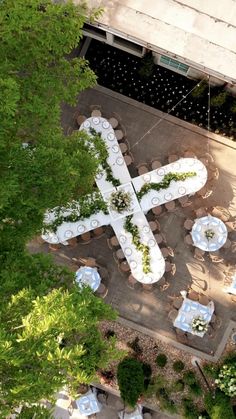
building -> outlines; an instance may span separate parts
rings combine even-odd
[[[87,0],[89,7],[103,7],[103,13],[91,24],[86,24],[83,31],[86,36],[94,38],[141,57],[149,50],[153,51],[154,59],[156,63],[194,79],[199,79],[210,75],[211,84],[227,84],[228,89],[236,93],[236,0],[217,1],[211,0]],[[80,0],[74,0],[76,4]]]

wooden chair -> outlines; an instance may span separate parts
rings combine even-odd
[[[117,128],[118,124],[119,124],[117,119],[113,117],[108,120],[113,129]]]
[[[171,271],[171,263],[168,261],[166,261],[165,264],[165,272],[167,273]]]
[[[59,250],[61,247],[61,245],[60,244],[56,244],[50,243],[52,244],[49,244],[48,248],[52,251],[54,252]]]
[[[220,219],[224,222],[228,222],[230,220],[231,216],[231,215],[228,209],[220,206],[214,206],[211,211],[211,215],[216,217]]]
[[[122,140],[124,138],[124,134],[122,130],[119,129],[114,131],[116,137],[118,141],[118,142]]]
[[[120,260],[118,258],[116,252],[113,252],[113,258],[114,260],[117,264],[118,266],[120,264]]]
[[[224,261],[224,258],[220,256],[209,253],[209,256],[212,262],[215,263],[220,263]]]
[[[228,238],[223,246],[223,248],[228,249],[230,249],[231,245],[231,242]]]
[[[164,247],[160,249],[162,254],[164,258],[166,258],[170,255],[169,254],[168,248]]]
[[[149,172],[147,165],[144,163],[142,164],[141,164],[137,166],[138,174],[141,175],[142,175]]]
[[[188,150],[184,152],[184,157],[187,158],[197,158],[196,154],[195,152],[191,150]]]
[[[168,314],[168,319],[172,321],[173,322],[174,322],[178,314],[178,310],[176,309],[172,309]]]
[[[121,261],[123,262],[119,263],[119,268],[120,272],[124,273],[128,273],[130,270],[130,269],[129,265],[127,261]]]
[[[168,162],[169,164],[174,162],[178,160],[179,159],[178,155],[174,154],[170,154],[168,157]]]
[[[128,278],[127,285],[129,288],[134,289],[135,289],[138,284],[138,281],[134,278],[132,274],[130,274]]]
[[[155,234],[154,236],[157,243],[157,244],[161,244],[163,242],[163,238],[161,234]]]
[[[78,244],[77,238],[75,237],[74,237],[70,239],[67,239],[67,241],[70,247],[73,248],[77,246]]]
[[[95,293],[98,297],[103,298],[105,298],[107,296],[108,292],[108,288],[102,283],[101,283]]]
[[[114,236],[112,237],[107,239],[107,243],[109,248],[110,248],[112,251],[114,247],[118,247],[119,245],[119,244],[118,240],[116,236]]]
[[[152,209],[152,213],[156,216],[160,215],[162,211],[162,206],[161,205],[153,208]]]
[[[204,261],[205,259],[204,260],[205,251],[200,249],[196,247],[194,249],[194,258],[200,261]]]
[[[101,117],[102,115],[101,111],[98,109],[94,109],[91,113],[91,117]]]
[[[206,295],[202,294],[201,295],[200,293],[199,298],[198,300],[200,304],[207,306],[210,302],[211,301]]]
[[[128,148],[127,144],[126,144],[122,142],[122,143],[119,144],[121,152],[123,153],[121,154],[125,154],[128,150]]]
[[[107,268],[103,266],[99,266],[98,269],[98,271],[103,281],[104,280],[108,280],[109,278],[109,273]]]
[[[154,221],[149,221],[149,225],[152,232],[155,232],[157,229],[157,223]]]
[[[198,301],[199,299],[199,293],[193,290],[189,290],[188,294],[188,298],[193,301]]]
[[[191,236],[192,235],[188,234],[184,237],[184,240],[185,244],[190,245],[188,246],[193,245],[193,241]]]
[[[90,105],[89,109],[90,107],[90,111],[91,113],[95,110],[100,110],[101,112],[101,105]]]
[[[208,214],[207,210],[203,207],[201,207],[196,210],[195,211],[196,217],[199,218],[203,217],[208,215]]]
[[[98,267],[98,265],[96,259],[92,257],[79,257],[75,260],[80,263],[79,264],[79,265],[86,266],[94,268]]]
[[[148,293],[153,291],[153,285],[151,284],[142,284],[142,289],[143,291]]]
[[[116,251],[116,256],[119,261],[125,259],[125,256],[122,249],[121,248]]]
[[[87,119],[86,116],[82,115],[78,115],[76,119],[78,125],[80,128],[80,124],[81,126],[83,122]]]
[[[175,209],[175,201],[171,201],[167,202],[164,204],[167,211],[169,212],[173,212]]]
[[[80,244],[86,244],[90,243],[91,239],[91,235],[90,231],[87,232],[80,235],[81,240]]]
[[[179,310],[182,305],[183,301],[183,297],[178,297],[174,298],[174,299],[172,304],[175,309]]]
[[[151,166],[152,170],[155,170],[161,167],[162,165],[160,161],[155,159],[151,161]]]
[[[184,223],[184,227],[185,229],[190,231],[190,229],[191,231],[194,224],[194,221],[190,219],[186,219]]]
[[[133,156],[130,152],[129,154],[128,154],[124,156],[124,160],[127,166],[131,165],[134,161]]]
[[[103,237],[104,232],[104,228],[102,227],[98,227],[94,229],[93,232],[94,238],[97,239],[101,237],[102,235]]]
[[[169,256],[174,257],[174,249],[172,247],[168,246],[167,247],[169,254]],[[163,237],[163,241],[165,241],[165,238]],[[163,236],[163,234],[161,235]]]

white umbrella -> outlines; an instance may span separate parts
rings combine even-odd
[[[86,267],[82,267],[77,271],[76,272],[76,281],[79,285],[80,286],[87,285],[91,287],[93,291],[96,291],[98,288],[101,282],[101,278],[96,268],[89,267],[85,266]]]
[[[196,220],[195,224],[193,226],[191,233],[193,241],[195,246],[205,251],[215,251],[222,247],[225,243],[227,239],[227,229],[224,223],[219,219],[215,217],[210,216],[206,216]]]

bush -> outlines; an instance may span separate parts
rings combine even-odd
[[[119,388],[121,395],[122,400],[130,406],[133,407],[135,406],[139,397],[144,391],[144,377],[142,365],[139,361],[133,358],[126,358],[120,362],[118,366],[117,375],[118,382]]]
[[[142,363],[142,367],[144,376],[146,378],[150,378],[152,374],[152,369],[150,364],[146,363]]]
[[[203,370],[206,374],[207,375],[214,379],[216,379],[218,375],[219,370],[217,366],[213,364],[206,364],[203,366]]]
[[[166,364],[167,362],[167,358],[165,354],[161,354],[157,355],[156,359],[156,363],[158,366],[163,368]]]
[[[143,351],[139,344],[139,337],[135,337],[133,341],[127,343],[127,346],[131,348],[135,353],[137,355],[141,355]]]
[[[166,388],[161,388],[156,392],[156,396],[159,402],[159,403],[161,410],[165,410],[172,414],[176,413],[177,411],[177,409],[173,400],[170,399]]]
[[[184,398],[182,401],[182,405],[183,409],[184,418],[189,419],[198,419],[199,415],[198,409],[197,409],[192,400],[188,398]]]
[[[145,393],[147,397],[153,396],[154,394],[156,395],[159,389],[167,386],[167,383],[164,377],[160,375],[156,375],[152,380],[151,379],[149,385],[147,389],[145,389]]]
[[[195,384],[196,382],[195,373],[194,375],[193,371],[192,371],[188,370],[190,371],[186,371],[183,376],[183,380],[185,384],[190,385]]]
[[[105,334],[105,338],[110,339],[108,338],[115,337],[116,336],[115,331],[111,329],[108,329]]]
[[[199,382],[198,384],[197,382],[192,384],[188,387],[190,387],[190,391],[193,395],[197,396],[201,396],[202,394],[202,389],[200,385],[199,386]]]
[[[153,59],[152,52],[149,52],[144,55],[144,56],[140,61],[140,67],[138,71],[139,75],[143,78],[146,79],[150,78],[153,73],[155,65]]]
[[[228,94],[225,90],[224,92],[219,93],[217,96],[213,96],[210,101],[211,106],[215,107],[219,107],[223,105],[225,102],[227,98]]]
[[[174,362],[173,365],[173,370],[176,372],[181,372],[184,368],[184,363],[180,360],[178,360]]]
[[[223,364],[223,365],[220,370],[217,378],[215,382],[220,389],[227,395],[231,397],[232,397],[236,396],[236,366],[235,362],[234,364],[228,363],[230,364]]]
[[[182,392],[184,388],[184,382],[182,380],[178,380],[174,382],[172,386],[172,391],[175,392]]]
[[[232,406],[230,403],[230,398],[224,394],[224,393],[219,390],[217,390],[215,394],[215,398],[211,393],[208,393],[205,397],[204,401],[205,403],[205,407],[211,419],[235,419],[235,417]]]
[[[203,96],[205,92],[208,87],[208,82],[206,81],[202,81],[202,83],[199,79],[199,84],[201,85],[197,85],[194,89],[191,94],[193,98],[194,97],[197,98]]]

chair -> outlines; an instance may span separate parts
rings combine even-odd
[[[131,165],[134,161],[133,156],[130,152],[129,154],[128,154],[124,156],[124,160],[127,166]]]
[[[220,263],[224,261],[224,258],[220,256],[211,254],[210,252],[209,255],[209,256],[212,262],[215,263]]]
[[[114,131],[116,137],[118,141],[120,141],[124,138],[124,134],[122,130],[119,129]]]
[[[181,206],[185,204],[188,200],[188,196],[186,195],[181,197],[179,199],[178,197],[178,202],[179,202]]]
[[[49,244],[49,246],[48,246],[50,250],[55,251],[59,250],[61,247],[61,245],[59,244]]]
[[[98,286],[100,287],[96,290],[96,295],[101,298],[105,298],[107,296],[108,292],[108,288],[102,283]]]
[[[228,238],[223,246],[223,248],[228,249],[230,249],[231,245],[231,242]]]
[[[194,221],[193,221],[190,219],[186,219],[184,223],[184,228],[187,230],[192,230],[193,224],[194,226]]]
[[[175,297],[172,304],[175,309],[179,310],[182,305],[183,301],[183,297],[177,297],[176,299]]]
[[[128,150],[128,148],[127,144],[126,144],[122,142],[122,143],[119,144],[121,152],[123,153],[121,154],[125,154]]]
[[[161,214],[162,210],[162,206],[161,205],[153,208],[152,209],[152,213],[157,216]]]
[[[107,243],[109,248],[112,250],[114,249],[112,248],[119,246],[119,244],[118,240],[116,236],[114,236],[112,237],[107,239]]]
[[[91,239],[91,235],[89,231],[88,232],[81,234],[80,237],[82,241],[81,240],[81,244],[86,244],[90,243]]]
[[[202,294],[199,295],[199,300],[198,300],[200,304],[207,306],[210,302],[211,301],[206,295]]]
[[[117,128],[118,124],[118,120],[115,118],[113,117],[108,120],[113,129]]]
[[[95,110],[100,110],[101,112],[101,106],[99,105],[90,105],[90,108],[89,106],[91,113]]]
[[[171,263],[168,261],[166,261],[165,264],[165,272],[167,273],[171,271]]]
[[[155,232],[157,229],[157,223],[154,221],[149,221],[149,223],[148,223],[152,232]]]
[[[178,310],[176,309],[172,309],[168,314],[168,319],[172,321],[173,322],[174,322],[178,314]]]
[[[75,237],[72,238],[67,240],[68,243],[71,248],[73,248],[77,246],[78,242],[77,243],[77,238]]]
[[[149,172],[148,168],[146,164],[141,164],[137,166],[138,174],[141,175],[142,175]]]
[[[82,125],[83,122],[87,119],[86,116],[82,115],[78,115],[76,119],[78,126]]]
[[[201,207],[196,210],[195,211],[196,217],[199,218],[203,217],[208,215],[208,214],[207,210],[203,207]]]
[[[116,251],[116,256],[118,260],[122,260],[125,259],[125,256],[122,249],[121,248]]]
[[[213,208],[211,211],[211,215],[216,217],[220,219],[224,222],[228,222],[231,217],[231,215],[227,208],[222,207],[218,206],[214,207]]]
[[[97,239],[101,237],[104,233],[104,228],[102,227],[98,227],[93,230],[94,238]]]
[[[175,201],[170,201],[164,204],[167,211],[169,212],[173,212],[175,209]]]
[[[204,261],[205,260],[203,256],[204,256],[205,252],[205,251],[200,249],[196,247],[194,249],[194,258],[200,261]]]
[[[78,261],[80,265],[85,266],[91,267],[94,268],[98,266],[96,259],[91,257],[79,257],[79,258],[75,260]]]
[[[169,252],[168,248],[164,247],[160,249],[162,254],[164,258],[167,258],[169,256]]]
[[[160,161],[154,159],[154,160],[151,161],[151,166],[152,170],[155,170],[161,167],[162,165]]]
[[[129,288],[134,289],[135,289],[135,286],[138,285],[138,281],[134,278],[132,274],[130,274],[128,278],[127,285]]]
[[[197,291],[191,290],[188,292],[188,298],[193,301],[198,301],[199,299],[199,293],[195,292]]]
[[[184,240],[185,244],[189,245],[193,245],[193,241],[191,236],[192,235],[188,234],[184,237]]]
[[[116,252],[113,252],[113,258],[115,262],[119,265],[120,261],[117,256]]]
[[[94,109],[91,113],[91,117],[101,117],[102,115],[100,110],[98,109]]]
[[[229,222],[225,222],[225,224],[227,228],[227,230],[229,233],[235,231],[236,229],[236,222],[234,221],[227,221]]]
[[[222,319],[214,314],[213,313],[211,320],[211,325],[213,328],[215,330],[220,328],[222,324]]]
[[[168,252],[169,252],[169,256],[174,257],[174,252],[173,248],[172,248],[169,246],[167,246]],[[165,240],[164,237],[163,240]],[[162,236],[163,238],[163,233]]]
[[[187,158],[197,158],[196,154],[194,154],[196,153],[190,150],[188,150],[184,152],[184,157]]]
[[[143,291],[148,293],[149,292],[153,291],[153,285],[151,284],[142,284],[142,289]]]
[[[103,266],[99,266],[98,269],[98,271],[103,281],[104,280],[108,280],[109,278],[109,273],[107,268]]]
[[[178,155],[174,154],[170,154],[168,157],[168,163],[172,163],[178,160],[179,159]]]
[[[130,271],[130,269],[129,265],[127,261],[123,261],[120,263],[121,262],[117,262],[119,263],[118,267],[119,265],[119,271],[120,269],[121,273],[126,273]]]
[[[163,238],[161,234],[155,234],[154,236],[157,243],[157,244],[161,244],[163,242]]]

